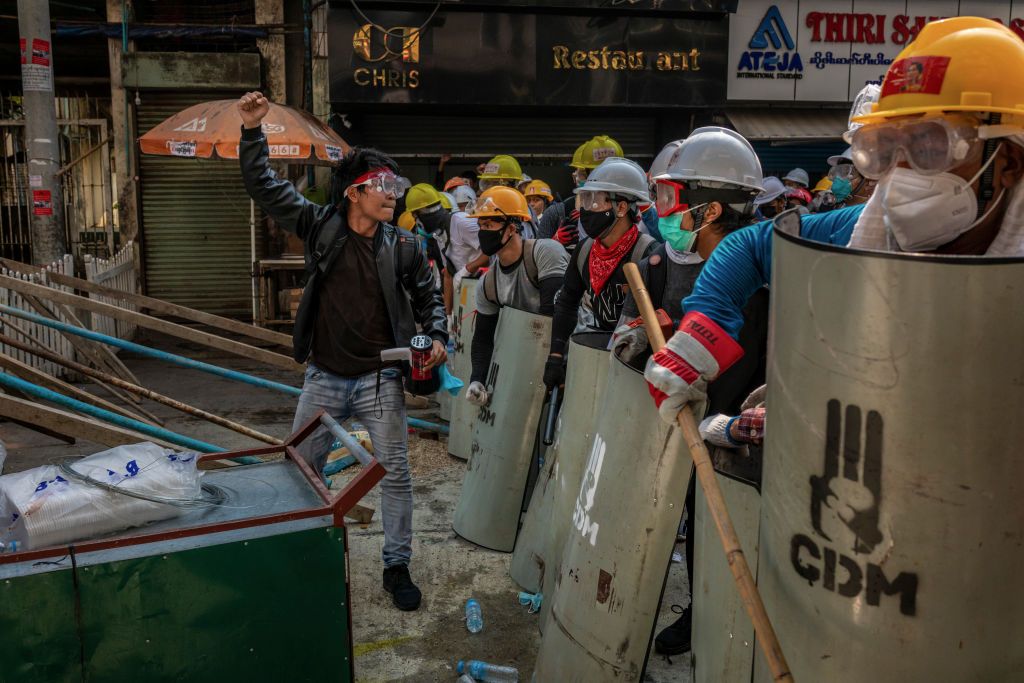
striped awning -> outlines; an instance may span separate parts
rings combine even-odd
[[[751,141],[822,141],[839,139],[847,129],[849,111],[844,109],[731,109],[726,112],[728,117],[738,132]]]

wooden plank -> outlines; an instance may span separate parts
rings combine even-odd
[[[96,276],[95,280],[91,281],[99,287],[103,287],[102,283],[115,278],[125,272],[134,271],[134,263],[129,261],[118,265]],[[71,276],[67,276],[63,274],[50,272],[48,275],[55,275],[61,278],[67,277],[71,279],[78,279]],[[57,282],[56,278],[50,277],[52,281]],[[121,290],[112,290],[116,292]],[[68,286],[75,286],[73,285],[65,285]]]
[[[270,343],[291,348],[293,339],[288,335],[176,304],[136,293],[125,292],[90,281],[63,274],[48,272],[47,276],[52,282],[94,294],[120,300],[126,303],[136,305],[155,313],[177,317],[233,333],[239,334]],[[35,274],[42,271],[36,267],[7,259],[0,259],[0,264],[13,271],[30,274]]]
[[[147,418],[118,406],[73,385],[67,383],[20,361],[6,354],[0,353],[0,366],[25,380],[82,401],[129,418],[145,422],[150,422]]]
[[[101,343],[97,343],[98,350],[105,361],[113,370],[115,374],[134,384],[141,385],[138,379],[110,347]],[[60,312],[70,324],[80,328],[86,329],[91,331],[91,328],[78,318],[74,311],[64,304],[57,304],[56,306]]]
[[[43,435],[57,440],[69,445],[73,445],[77,442],[75,438],[45,428],[35,424],[12,418],[5,418],[10,422]],[[3,467],[0,467],[1,472]]]
[[[178,450],[182,447],[127,429],[104,423],[98,420],[67,411],[47,406],[0,393],[0,416],[37,425],[72,438],[81,439],[108,446],[115,446],[150,441],[162,446]]]
[[[369,507],[359,504],[355,504],[350,510],[345,513],[345,518],[355,521],[362,525],[369,525],[372,521],[373,516],[375,512],[374,508]]]
[[[297,372],[303,372],[305,367],[297,363],[290,357],[246,344],[207,333],[144,314],[126,310],[119,307],[41,285],[16,279],[5,275],[0,275],[0,286],[20,293],[38,297],[53,302],[75,307],[110,317],[131,322],[143,327],[250,359]]]

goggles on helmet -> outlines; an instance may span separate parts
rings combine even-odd
[[[581,210],[595,211],[604,209],[608,203],[612,201],[611,197],[607,191],[599,190],[579,190],[577,193],[580,200],[580,206]]]
[[[841,178],[852,181],[857,175],[857,174],[854,164],[850,163],[841,163],[830,168],[828,175],[829,178],[833,179]]]
[[[589,171],[584,168],[574,168],[572,174],[573,181],[577,183],[577,184],[581,184],[586,181],[589,175]]]
[[[500,186],[509,186],[509,182],[505,180],[501,179],[480,179],[479,183],[481,191],[484,191],[493,187]]]
[[[378,168],[370,171],[358,177],[349,187],[357,187],[364,186],[371,190],[383,194],[393,194],[396,199],[402,197],[411,186],[411,182],[405,177],[395,175],[390,169]]]
[[[854,164],[862,175],[871,179],[878,179],[890,170],[901,160],[922,175],[932,175],[948,171],[979,155],[984,148],[984,141],[979,135],[979,122],[968,118],[951,118],[941,116],[864,125],[854,133],[851,145]]]
[[[688,211],[713,202],[717,202],[725,204],[749,204],[756,194],[754,190],[743,187],[687,187],[684,182],[668,179],[657,179],[657,185],[655,206],[659,217],[666,217],[676,213]]]
[[[495,220],[506,221],[511,220],[511,217],[501,208],[497,204],[492,197],[487,197],[474,208],[474,215],[480,219],[486,219],[490,218]]]

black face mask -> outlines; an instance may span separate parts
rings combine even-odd
[[[580,210],[580,222],[583,229],[587,236],[593,239],[598,239],[609,230],[611,229],[617,220],[616,212],[612,209],[602,211]]]
[[[774,204],[769,203],[760,207],[761,214],[766,218],[772,218],[777,215],[778,211]]]
[[[505,229],[500,230],[479,230],[478,235],[481,251],[488,256],[492,256],[498,253],[511,239],[511,235],[506,239],[502,240]]]
[[[430,213],[420,213],[418,218],[423,227],[428,233],[435,234],[444,230],[450,223],[451,216],[448,210],[443,208]]]

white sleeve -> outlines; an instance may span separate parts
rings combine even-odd
[[[469,247],[478,252],[480,248],[478,235],[479,229],[477,219],[471,218],[465,212],[459,212],[453,216],[452,226],[453,240],[461,243]]]

